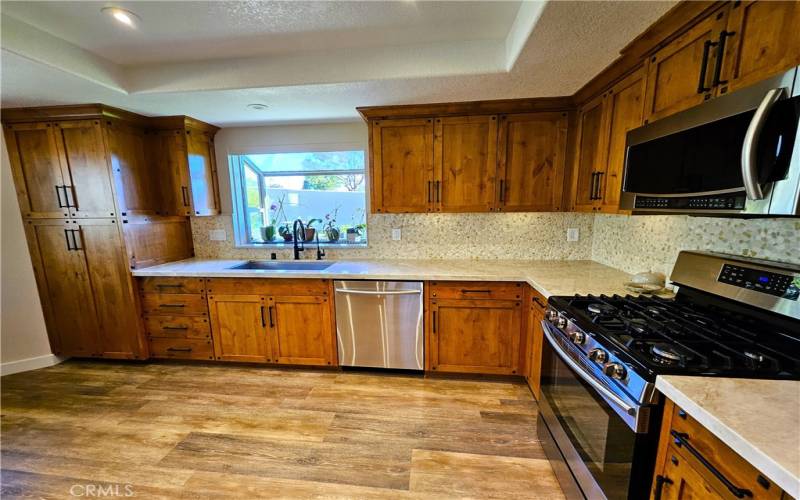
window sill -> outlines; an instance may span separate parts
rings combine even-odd
[[[272,242],[274,243],[252,243],[236,244],[234,248],[263,249],[289,250],[293,249],[293,243]],[[352,243],[336,243],[320,242],[320,248],[345,249],[363,249],[368,248],[368,242]],[[304,242],[306,249],[316,248],[316,242]]]

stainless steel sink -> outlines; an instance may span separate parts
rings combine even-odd
[[[314,261],[310,262],[298,261],[263,261],[253,260],[232,267],[229,269],[271,270],[314,271],[318,271],[326,269],[334,264],[330,262],[318,262]]]

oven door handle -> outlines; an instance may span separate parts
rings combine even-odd
[[[545,336],[555,351],[564,362],[586,382],[601,394],[623,409],[628,415],[635,416],[637,411],[636,407],[630,405],[599,382],[589,373],[585,370],[573,360],[557,345],[557,341],[553,338],[552,327],[550,323],[545,320],[541,321]]]

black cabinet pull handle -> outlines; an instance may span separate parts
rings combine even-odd
[[[705,86],[705,82],[707,70],[707,67],[710,50],[712,47],[717,45],[717,43],[707,39],[704,43],[702,59],[698,84],[697,93],[703,93],[707,91],[711,90],[711,88]]]
[[[185,304],[159,304],[159,307],[164,308],[184,308],[185,306]]]
[[[712,83],[712,87],[715,87],[719,85],[728,83],[728,80],[720,80],[721,71],[723,62],[725,48],[726,38],[734,35],[734,32],[723,30],[720,34],[717,44],[717,61],[716,59]]]
[[[597,172],[596,183],[596,189],[595,200],[599,200],[602,199],[601,192],[601,183],[602,179],[601,179],[604,174],[604,172]]]
[[[172,352],[191,352],[193,348],[189,347],[181,348],[174,347],[170,347],[165,350]]]
[[[170,325],[164,325],[161,329],[168,330],[187,330],[190,328],[186,325],[174,325],[176,326]]]
[[[671,430],[671,435],[673,436],[675,445],[679,447],[683,447],[688,451],[720,481],[724,484],[731,493],[737,498],[752,497],[753,495],[751,491],[747,489],[737,487],[715,467],[697,450],[689,443],[689,434],[677,432],[676,430]]]
[[[543,308],[547,307],[546,306],[538,297],[533,297],[533,301],[538,305]]]
[[[441,196],[441,181],[436,180],[438,181],[435,181],[435,200],[437,203],[440,202]]]
[[[596,192],[597,176],[598,172],[592,172],[591,177],[590,191],[590,195],[589,200],[595,200],[596,198]]]
[[[77,198],[75,189],[74,185],[64,185],[64,189],[67,207],[78,208],[77,201],[76,203]],[[71,193],[71,198],[70,196]]]
[[[656,482],[655,489],[653,497],[654,500],[661,500],[662,491],[664,484],[673,484],[672,480],[665,476],[657,475],[655,482]]]
[[[273,320],[273,316],[272,311],[273,307],[269,305],[268,309],[269,325],[271,328],[275,326]]]
[[[431,203],[432,201],[432,181],[428,181],[427,184],[427,199],[428,203]]]
[[[461,289],[461,293],[491,293],[491,289]]]
[[[55,185],[55,189],[57,196],[58,207],[61,208],[65,208],[69,205],[65,205],[62,201],[61,196],[61,188],[64,186]]]
[[[505,201],[505,180],[501,178],[499,185],[500,185],[499,190],[499,199],[500,203]]]
[[[262,327],[266,327],[266,324],[264,310],[265,309],[263,305],[260,308],[260,312]]]
[[[181,186],[182,197],[184,206],[189,206],[188,199],[188,188],[185,186]]]
[[[73,244],[73,249],[77,251],[78,250],[82,250],[83,248],[82,241],[80,230],[76,230],[72,229],[74,230],[70,230],[72,236]],[[79,240],[81,240],[81,244],[79,244]]]
[[[70,237],[70,231],[72,231],[68,229],[64,229],[65,238],[68,251],[72,251],[76,249],[72,247]]]
[[[437,333],[437,312],[434,310],[432,313],[432,331],[434,334]]]

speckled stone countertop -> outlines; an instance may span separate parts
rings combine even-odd
[[[707,377],[670,376],[657,376],[656,388],[729,446],[762,473],[794,498],[800,498],[800,412],[800,381],[742,379]]]
[[[629,294],[623,285],[631,276],[617,269],[593,261],[581,260],[376,260],[348,260],[332,261],[331,267],[321,271],[306,270],[294,271],[235,270],[231,268],[247,261],[241,260],[215,260],[189,259],[133,271],[134,276],[187,276],[212,277],[367,279],[384,280],[516,281],[527,282],[546,297],[553,295],[596,294]]]

